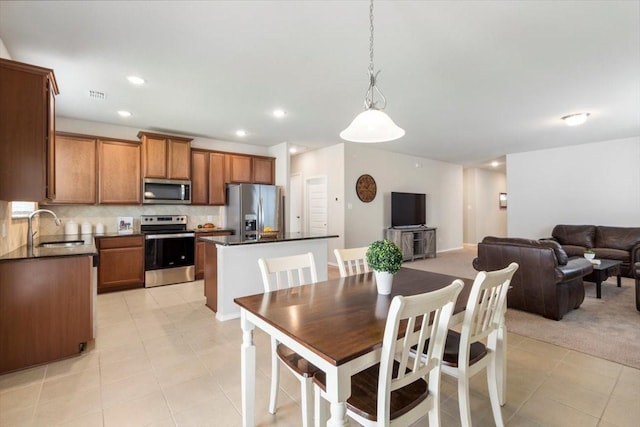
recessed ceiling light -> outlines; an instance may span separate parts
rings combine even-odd
[[[573,126],[580,125],[586,122],[587,119],[590,114],[591,113],[575,113],[577,114],[573,114],[561,117],[561,119],[565,121],[565,123],[569,126]]]
[[[121,110],[117,112],[119,116],[124,117],[122,118],[127,118],[131,116],[132,114],[131,112],[123,110]]]
[[[241,129],[235,132],[236,136],[241,137],[243,137],[247,135],[246,131]]]
[[[279,118],[281,118],[285,116],[287,112],[281,109],[277,109],[273,111],[273,113],[274,117]]]
[[[146,83],[146,82],[143,78],[136,76],[130,75],[132,76],[127,76],[127,80],[131,83],[135,85],[142,85]]]
[[[297,152],[297,148],[295,147],[290,147],[289,151],[292,155],[293,154]]]
[[[499,162],[496,161],[492,161],[491,164],[491,166],[495,168],[499,166]]]

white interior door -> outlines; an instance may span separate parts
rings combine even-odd
[[[290,176],[290,202],[289,228],[288,232],[296,233],[302,231],[302,214],[303,208],[302,199],[302,178],[300,174],[294,174]]]
[[[306,185],[305,198],[306,202],[305,217],[306,231],[312,233],[326,234],[327,230],[327,181],[326,177],[318,177],[306,180]]]

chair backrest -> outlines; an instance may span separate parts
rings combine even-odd
[[[511,279],[519,267],[517,263],[512,262],[509,266],[503,269],[489,272],[485,271],[479,272],[474,281],[467,304],[461,332],[460,345],[460,358],[468,361],[468,352],[471,344],[483,339],[498,329],[503,322],[506,309],[506,296],[510,286]]]
[[[292,287],[310,283],[316,283],[318,279],[313,253],[310,252],[305,254],[281,257],[268,259],[260,258],[258,262],[261,271],[265,292],[268,292]]]
[[[391,392],[421,379],[428,378],[429,393],[438,396],[440,385],[440,363],[442,359],[448,327],[457,297],[464,285],[462,281],[458,279],[445,288],[432,292],[411,296],[395,296],[391,302],[383,339],[379,378],[377,417],[379,425],[389,425]],[[426,357],[415,357],[424,353]],[[412,347],[418,351],[412,352]],[[394,361],[397,365],[394,370]],[[403,336],[402,340],[397,338]]]
[[[369,247],[358,247],[360,248],[339,249],[335,249],[334,252],[340,272],[340,276],[342,277],[369,272],[370,268],[366,260],[366,253]]]

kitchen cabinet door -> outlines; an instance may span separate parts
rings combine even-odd
[[[209,159],[209,155],[207,151],[191,150],[191,205],[207,205],[209,201],[209,167],[208,163]]]
[[[55,140],[55,164],[54,168],[56,187],[56,199],[49,203],[58,204],[96,204],[96,148],[97,142],[95,138],[64,134],[57,134]]]
[[[261,157],[253,157],[252,160],[252,182],[260,184],[274,184],[275,182],[274,171],[275,173],[275,159],[271,158]]]
[[[176,179],[189,180],[191,175],[191,143],[192,139],[174,136],[150,133],[141,131],[137,134],[141,141],[142,147],[142,169],[144,178]]]
[[[52,169],[54,161],[53,152],[55,125],[55,97],[58,93],[56,81],[52,70],[0,58],[0,134],[0,200],[40,201],[55,198],[55,182]]]
[[[99,140],[98,167],[99,174],[98,179],[98,195],[100,204],[141,204],[141,181],[140,158],[140,144],[135,142],[108,140]]]
[[[165,138],[148,136],[142,137],[142,152],[143,174],[144,178],[167,178],[167,144]]]
[[[225,154],[206,150],[191,150],[191,161],[192,205],[224,205],[226,198],[225,177],[224,173],[225,167]]]
[[[169,179],[175,179],[190,180],[191,161],[190,152],[190,140],[167,139],[168,148],[167,163],[167,170],[168,168],[167,177]]]
[[[97,244],[99,256],[98,277],[98,292],[100,293],[109,291],[144,287],[144,239],[142,235],[134,236],[102,237],[97,239]]]
[[[231,183],[252,183],[252,157],[250,156],[235,154],[226,154],[226,182]]]
[[[209,175],[209,205],[225,205],[226,201],[225,167],[225,155],[222,153],[215,153],[209,153],[208,171]]]

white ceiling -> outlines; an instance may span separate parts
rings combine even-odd
[[[61,93],[56,102],[58,116],[124,125],[144,129],[269,146],[285,141],[308,148],[323,147],[341,142],[338,135],[360,111],[368,82],[366,74],[369,57],[369,1],[303,1],[127,2],[105,1],[33,2],[4,0],[0,2],[0,37],[13,59],[54,69]],[[403,139],[377,145],[383,149],[475,167],[510,153],[636,136],[640,135],[640,1],[378,1],[374,4],[375,68],[382,70],[377,84],[388,99],[387,113],[407,132]],[[571,129],[563,124],[559,117],[584,110],[592,113],[588,123]],[[142,76],[149,84],[134,88],[124,77],[133,74]],[[87,96],[88,90],[106,91],[107,101],[94,101]],[[278,121],[270,113],[275,108],[284,108],[288,114]],[[134,116],[122,120],[115,111],[130,110]],[[241,127],[249,133],[242,139],[233,134]]]

